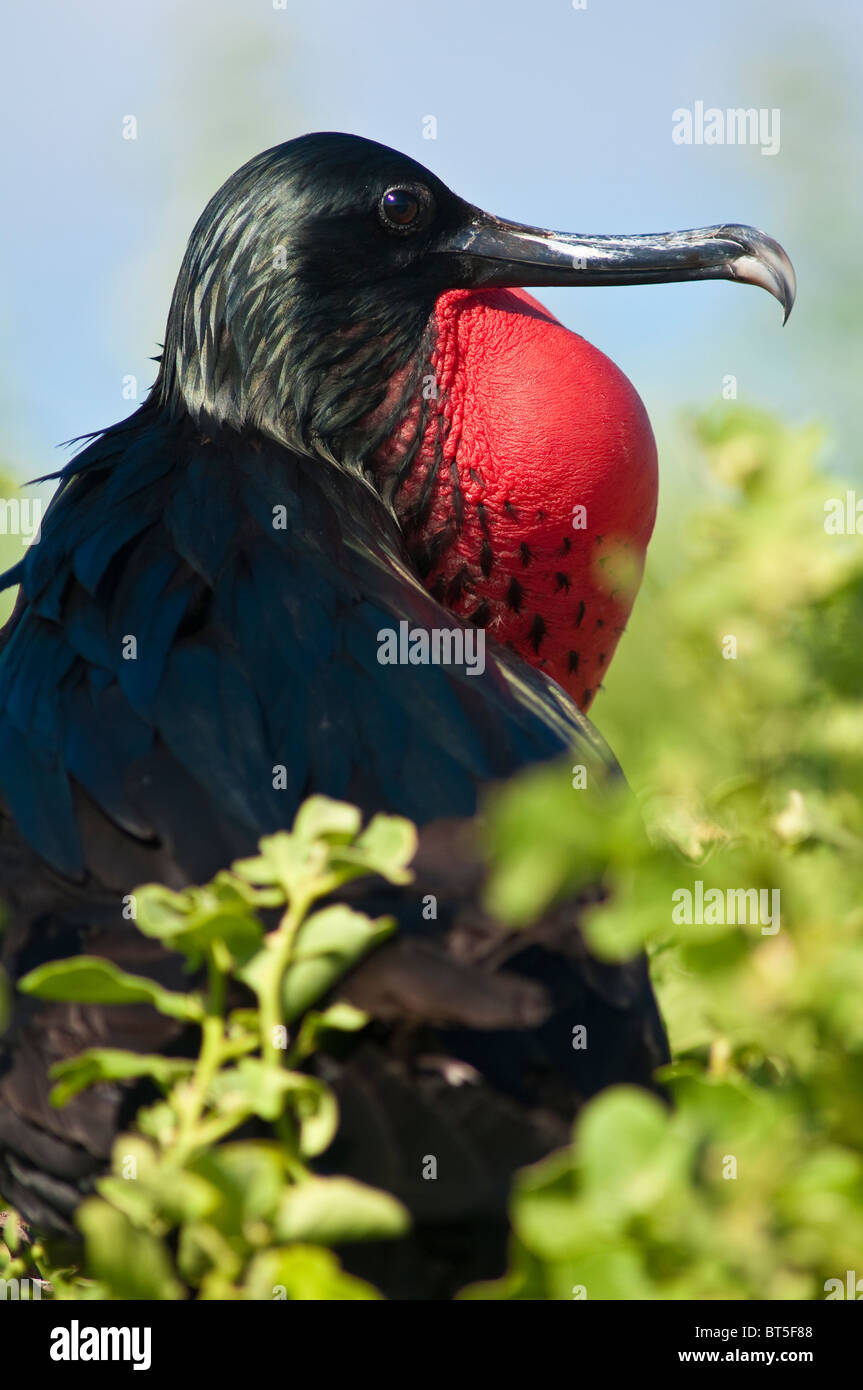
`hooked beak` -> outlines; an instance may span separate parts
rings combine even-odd
[[[783,306],[785,323],[793,306],[797,282],[791,261],[779,243],[753,227],[731,224],[667,233],[630,235],[593,235],[561,233],[504,221],[471,207],[467,223],[444,237],[434,251],[462,260],[463,287],[530,287],[560,285],[614,285],[660,283],[704,279],[728,279],[758,285],[776,297]]]

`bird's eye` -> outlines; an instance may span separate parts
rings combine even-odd
[[[403,232],[411,231],[419,221],[425,202],[419,188],[409,187],[392,187],[384,193],[379,204],[379,213],[384,226],[389,230]]]

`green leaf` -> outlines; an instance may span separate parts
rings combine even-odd
[[[608,1236],[608,1227],[597,1220],[596,1214],[579,1201],[571,1151],[561,1150],[519,1174],[514,1188],[515,1224],[519,1239],[529,1251],[547,1261],[555,1261],[567,1255],[589,1249]]]
[[[244,1286],[245,1297],[251,1300],[336,1301],[379,1300],[382,1296],[371,1285],[344,1272],[335,1256],[329,1250],[307,1245],[293,1245],[264,1251],[254,1257],[250,1264]]]
[[[232,1040],[241,1039],[257,1039],[259,1035],[259,1016],[256,1009],[244,1007],[232,1010],[228,1016],[228,1034]]]
[[[573,789],[570,765],[558,762],[525,770],[488,797],[484,838],[491,860],[491,871],[484,895],[487,909],[510,927],[521,927],[535,920],[561,894],[575,895],[586,888],[593,892],[611,867],[639,862],[648,849],[637,806],[628,788],[615,785],[592,753],[580,754],[589,776],[585,789]]]
[[[339,1032],[358,1032],[370,1022],[369,1015],[344,1001],[338,1001],[322,1012],[311,1010],[305,1014],[291,1053],[292,1061],[301,1061],[314,1052],[328,1033]]]
[[[289,1104],[299,1126],[300,1153],[313,1157],[328,1147],[335,1134],[338,1121],[338,1109],[332,1093],[323,1083],[305,1074],[268,1066],[256,1058],[245,1058],[234,1068],[217,1073],[211,1085],[210,1096],[223,1111],[235,1109],[245,1114],[255,1114],[270,1122],[277,1120]]]
[[[334,842],[348,843],[355,838],[361,828],[361,813],[355,806],[320,795],[313,795],[306,800],[299,809],[295,818],[293,829],[294,835],[307,842],[324,839]]]
[[[394,883],[408,883],[413,877],[408,867],[416,852],[418,841],[417,831],[412,822],[400,817],[377,814],[356,840],[355,851],[366,866]]]
[[[158,939],[196,961],[216,942],[223,942],[238,963],[244,963],[259,948],[263,935],[263,928],[247,899],[229,875],[222,874],[204,888],[193,888],[180,895],[156,885],[147,885],[137,890],[137,925],[144,934]]]
[[[237,861],[232,865],[232,870],[239,878],[256,885],[275,886],[291,897],[305,881],[322,871],[326,861],[326,847],[321,843],[306,843],[285,831],[276,835],[265,837],[260,841],[260,854],[254,858]]]
[[[322,1032],[329,1030],[344,1032],[352,1032],[359,1031],[367,1025],[370,1020],[370,1016],[362,1010],[357,1008],[345,1001],[338,1001],[321,1013],[315,1013],[310,1016],[310,1021],[315,1028]]]
[[[96,957],[79,956],[45,964],[29,972],[19,983],[18,988],[24,993],[51,1000],[64,1000],[86,1003],[117,1004],[148,1003],[164,1015],[178,1019],[197,1020],[203,1016],[199,998],[168,991],[147,978],[127,974],[109,962]]]
[[[163,1147],[167,1147],[174,1141],[177,1127],[177,1117],[172,1106],[166,1101],[160,1100],[139,1110],[136,1119],[136,1123],[141,1132],[153,1139]]]
[[[296,963],[288,968],[284,978],[282,997],[282,1009],[286,1023],[292,1023],[342,979],[352,963],[349,958],[327,955]]]
[[[334,904],[315,913],[304,921],[298,932],[293,954],[294,962],[330,954],[337,955],[352,963],[360,958],[371,946],[391,933],[394,924],[391,918],[373,919],[342,904]]]
[[[139,887],[135,892],[136,908],[136,925],[147,935],[167,939],[186,929],[190,904],[189,894],[172,891],[160,884],[147,884]]]
[[[147,1231],[137,1229],[124,1213],[117,1210],[101,1198],[89,1198],[77,1210],[76,1221],[85,1238],[88,1272],[105,1285],[111,1297],[124,1300],[181,1300],[184,1296],[184,1290],[172,1271],[170,1257],[163,1242]]]
[[[209,1222],[227,1237],[240,1236],[250,1223],[267,1223],[273,1218],[285,1189],[288,1155],[276,1141],[244,1140],[220,1145],[196,1157],[189,1165],[190,1170],[213,1186],[220,1193],[220,1203],[209,1214]]]
[[[98,1192],[131,1219],[133,1225],[160,1233],[181,1223],[200,1220],[211,1212],[218,1204],[220,1197],[218,1189],[199,1175],[157,1152],[153,1144],[138,1134],[123,1134],[115,1141],[112,1154],[112,1174],[98,1181]]]
[[[8,1249],[13,1255],[17,1252],[20,1242],[20,1220],[15,1210],[6,1210],[4,1214],[4,1219],[0,1237]]]
[[[298,811],[292,834],[282,833],[261,839],[259,857],[235,862],[232,870],[240,879],[253,885],[277,886],[290,896],[309,890],[318,879],[321,893],[330,891],[353,878],[371,873],[380,874],[394,882],[405,883],[412,877],[406,867],[415,853],[417,840],[415,827],[403,818],[377,815],[361,834],[361,815],[356,807],[320,796],[308,798]]]
[[[578,1131],[578,1166],[587,1194],[591,1196],[599,1211],[614,1216],[620,1213],[647,1209],[683,1178],[689,1151],[670,1129],[670,1113],[657,1098],[633,1087],[620,1086],[606,1091],[587,1105],[580,1119]]]
[[[297,1081],[291,1098],[294,1113],[299,1125],[299,1153],[308,1158],[316,1157],[327,1149],[335,1137],[339,1119],[338,1104],[330,1088],[320,1081],[296,1073]]]
[[[275,1222],[276,1235],[279,1239],[335,1245],[344,1242],[394,1238],[404,1234],[409,1228],[410,1221],[406,1208],[392,1196],[350,1179],[313,1177],[289,1189],[282,1198]]]
[[[338,903],[309,917],[298,932],[293,961],[285,973],[283,985],[283,1008],[286,1022],[292,1022],[333,987],[370,950],[391,935],[396,926],[393,918],[370,919]]]
[[[190,1074],[194,1069],[194,1062],[184,1059],[170,1059],[157,1055],[134,1053],[117,1049],[89,1049],[73,1058],[51,1066],[49,1075],[59,1083],[51,1091],[50,1099],[52,1106],[61,1107],[82,1090],[103,1081],[124,1080],[148,1075],[166,1090],[180,1077]]]

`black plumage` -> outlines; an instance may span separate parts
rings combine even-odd
[[[396,914],[401,933],[360,968],[345,988],[376,1020],[348,1056],[319,1060],[342,1099],[343,1129],[326,1162],[399,1192],[417,1214],[418,1234],[400,1250],[356,1252],[351,1258],[397,1296],[436,1296],[500,1268],[510,1172],[562,1141],[582,1099],[612,1081],[649,1082],[666,1049],[644,962],[601,966],[585,951],[572,902],[522,936],[507,937],[478,905],[483,870],[472,843],[472,819],[487,785],[574,747],[580,761],[615,775],[612,757],[563,691],[489,638],[486,671],[378,664],[379,629],[454,627],[457,621],[424,589],[392,508],[392,478],[375,470],[375,451],[409,409],[430,354],[432,303],[442,288],[471,282],[461,259],[435,254],[433,237],[449,234],[471,210],[411,160],[350,136],[314,136],[275,149],[248,164],[213,198],[194,231],[173,300],[158,379],[144,407],[92,439],[63,472],[38,543],[5,579],[21,588],[0,649],[0,891],[10,911],[1,959],[14,980],[43,960],[87,950],[178,985],[179,963],[139,935],[122,913],[123,896],[142,881],[199,882],[290,821],[301,799],[316,791],[413,818],[423,829],[415,886],[398,891],[367,884],[353,889],[362,906]],[[49,1064],[99,1042],[150,1049],[184,1045],[172,1026],[143,1007],[116,1009],[21,1002],[0,1049],[0,1193],[47,1234],[71,1235],[74,1206],[105,1162],[113,1134],[132,1114],[135,1095],[103,1085],[56,1112],[47,1105]],[[391,183],[431,186],[440,214],[420,243],[382,235],[370,205]],[[419,1179],[425,1153],[446,1155],[437,1184]],[[594,1042],[587,1053],[571,1049],[572,1024],[590,1023]],[[422,916],[422,897],[437,896],[437,919]]]

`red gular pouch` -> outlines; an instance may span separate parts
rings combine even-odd
[[[396,508],[428,588],[449,610],[482,627],[562,685],[582,709],[586,711],[606,673],[637,593],[656,513],[658,480],[655,439],[644,407],[632,384],[606,355],[563,326],[525,290],[455,290],[439,296],[435,310],[437,334],[426,391],[431,417],[418,454],[396,500]]]

